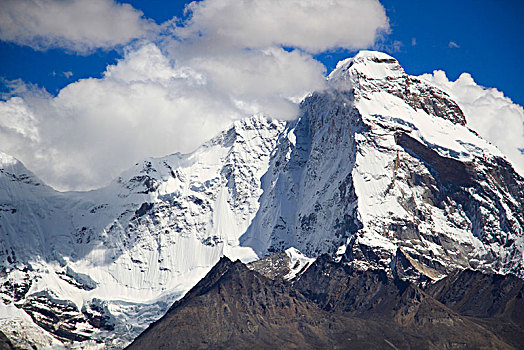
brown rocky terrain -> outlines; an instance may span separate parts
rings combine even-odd
[[[154,323],[130,345],[128,349],[200,349],[245,348],[360,349],[518,349],[524,338],[522,323],[522,281],[510,276],[490,276],[468,271],[462,272],[470,280],[453,275],[423,289],[409,282],[391,278],[383,271],[359,271],[346,264],[334,262],[324,255],[300,276],[290,282],[277,277],[271,279],[249,269],[239,261],[233,262],[225,257],[182,299],[174,304],[164,317]],[[501,320],[512,325],[511,334],[491,325]],[[463,284],[459,284],[452,280],[458,278]],[[460,288],[467,289],[459,295]]]

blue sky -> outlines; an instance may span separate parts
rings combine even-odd
[[[431,72],[436,69],[444,70],[453,81],[463,72],[470,72],[478,84],[488,87],[496,87],[515,102],[524,105],[524,64],[520,63],[524,55],[524,23],[521,18],[524,11],[524,2],[516,0],[451,0],[433,1],[381,0],[391,25],[391,32],[377,49],[390,53],[400,61],[408,74],[417,75]],[[0,41],[0,77],[10,80],[19,79],[45,87],[49,93],[55,94],[66,85],[81,78],[100,77],[106,66],[122,56],[122,50],[98,50],[87,55],[68,53],[61,49],[50,49],[46,51],[36,51],[29,47]],[[183,18],[184,1],[150,0],[126,1],[147,17],[161,23],[174,17]],[[354,55],[355,51],[339,50],[315,56],[331,71],[340,59]],[[64,72],[72,72],[73,76],[66,76]],[[396,41],[401,46],[395,46]]]
[[[325,75],[333,69],[338,61],[353,56],[360,48],[384,51],[398,59],[408,75],[430,74],[422,78],[449,93],[466,113],[469,127],[501,149],[510,160],[524,169],[524,112],[524,103],[523,26],[520,18],[524,10],[523,1],[467,0],[418,1],[396,0],[201,0],[190,5],[190,11],[185,12],[186,3],[182,1],[146,0],[38,0],[0,0],[0,151],[15,156],[47,183],[59,189],[92,189],[108,183],[133,164],[147,157],[190,151],[222,130],[234,120],[256,114],[283,119],[295,119],[298,114],[297,102],[309,92],[326,87]]]

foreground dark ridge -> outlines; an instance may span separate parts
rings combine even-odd
[[[524,326],[523,281],[512,276],[487,275],[470,271],[459,272],[423,289],[409,282],[389,278],[384,271],[359,271],[341,263],[335,263],[325,256],[318,259],[310,268],[294,281],[273,280],[247,268],[244,264],[224,258],[182,299],[174,304],[164,317],[154,323],[131,344],[127,349],[224,348],[289,348],[312,349],[336,348],[367,349],[441,349],[447,348],[474,349],[504,349],[521,348],[524,343]]]

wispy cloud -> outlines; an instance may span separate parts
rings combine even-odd
[[[451,48],[460,48],[460,44],[459,46],[456,42],[453,41],[451,41],[448,43],[448,47]]]
[[[404,46],[403,42],[398,40],[390,41],[383,37],[381,37],[380,40],[375,43],[371,48],[378,51],[382,51],[393,54],[401,51]]]

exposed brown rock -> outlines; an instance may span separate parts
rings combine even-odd
[[[455,273],[427,287],[426,292],[450,308],[493,331],[510,344],[521,349],[524,345],[524,281],[512,275],[505,276],[493,274],[485,274],[471,270],[456,271]]]
[[[433,170],[437,172],[442,182],[454,184],[460,186],[471,186],[475,184],[475,173],[474,168],[470,165],[451,158],[441,156],[435,151],[422,144],[405,133],[398,133],[396,137],[397,143],[408,151],[418,157],[429,165]]]
[[[221,349],[225,348],[246,349],[274,349],[278,348],[323,349],[335,348],[340,349],[479,349],[486,348],[509,349],[513,348],[486,328],[442,304],[433,297],[411,283],[389,278],[384,271],[357,271],[342,263],[335,263],[327,257],[321,257],[298,280],[287,283],[278,278],[273,280],[249,269],[241,263],[224,258],[182,299],[174,304],[165,316],[153,324],[130,345],[128,349]]]

